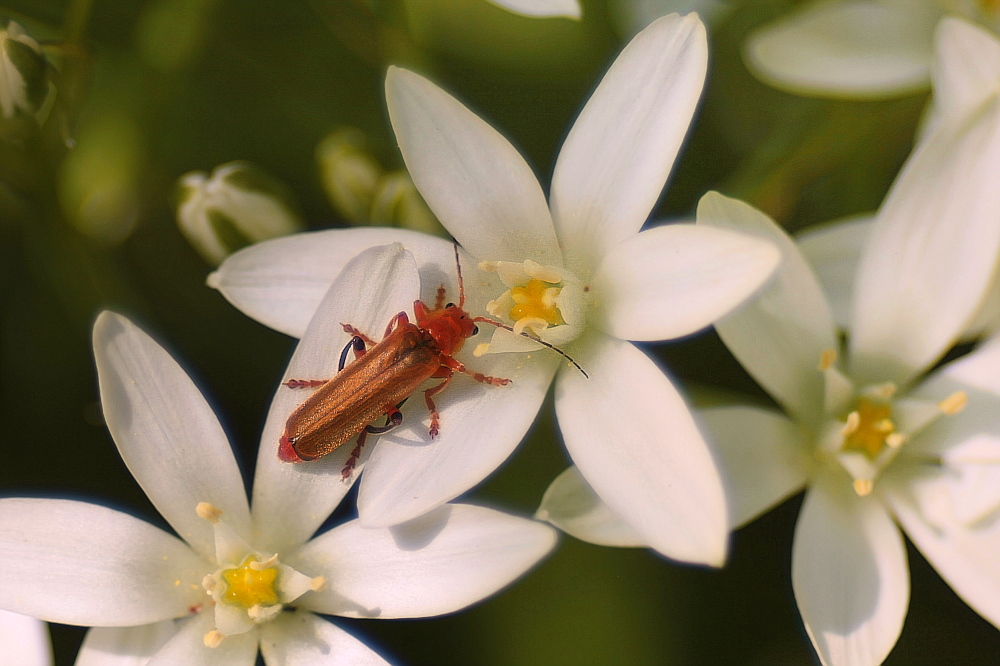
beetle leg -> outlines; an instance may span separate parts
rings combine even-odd
[[[383,426],[375,426],[369,425],[365,427],[365,431],[371,434],[383,434],[402,424],[403,418],[398,406],[390,405],[386,407],[387,423]]]
[[[282,383],[282,386],[292,389],[317,388],[327,383],[330,380],[313,380],[291,379]]]
[[[387,326],[383,337],[387,337],[398,325],[410,323],[408,317],[405,311],[401,311],[391,319]]]
[[[350,479],[361,453],[367,437],[367,432],[363,429],[358,437],[357,443],[355,447],[352,451],[342,471],[342,481],[346,482]]]
[[[343,370],[346,364],[348,352],[353,348],[356,360],[365,354],[367,350],[365,345],[365,341],[359,336],[355,335],[348,343],[342,351],[338,366],[338,372]]]
[[[430,413],[430,418],[429,435],[432,440],[439,434],[440,416],[432,399],[432,396],[443,390],[450,382],[453,374],[449,368],[441,383],[424,391],[425,403]]]
[[[510,379],[495,377],[472,371],[467,368],[460,362],[452,357],[442,357],[442,367],[446,367],[452,371],[460,372],[469,376],[481,383],[485,383],[495,386],[505,386],[512,382]]]
[[[341,324],[344,331],[352,335],[361,339],[366,345],[373,346],[377,343],[362,332],[349,324]]]

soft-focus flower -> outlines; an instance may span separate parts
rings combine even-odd
[[[433,443],[416,417],[379,440],[367,464],[358,499],[360,518],[365,524],[386,525],[412,518],[464,492],[492,471],[509,455],[529,427],[557,370],[556,407],[566,446],[582,472],[602,496],[663,552],[678,559],[719,564],[725,556],[725,505],[716,467],[682,397],[655,363],[628,340],[661,340],[692,334],[735,307],[767,279],[779,258],[773,246],[748,236],[688,225],[667,225],[639,233],[662,188],[686,132],[703,84],[708,53],[704,29],[697,17],[672,15],[656,21],[625,47],[579,116],[558,157],[550,193],[551,210],[531,169],[505,138],[450,96],[417,74],[393,68],[386,80],[388,110],[407,168],[432,210],[462,246],[467,310],[476,315],[489,315],[564,349],[589,376],[534,341],[498,328],[489,344],[478,345],[480,358],[460,357],[471,369],[514,380],[504,388],[457,380],[440,396],[441,434]],[[445,282],[453,299],[457,292],[452,247],[442,240],[380,229],[324,232],[262,244],[229,259],[211,279],[233,303],[258,320],[297,336],[316,306],[316,296],[348,256],[366,246],[398,240],[412,251],[420,268],[424,300],[432,301],[436,286]]]
[[[181,230],[193,246],[209,263],[216,265],[233,252],[252,243],[301,231],[304,226],[293,209],[287,192],[280,182],[248,162],[234,161],[216,167],[210,175],[200,171],[187,173],[178,180],[177,220]]]
[[[267,438],[254,486],[254,509],[250,511],[240,473],[219,422],[191,380],[166,352],[125,318],[104,312],[95,325],[94,341],[105,417],[125,462],[153,503],[182,540],[130,515],[93,504],[69,500],[18,498],[0,499],[0,607],[50,621],[94,627],[84,642],[78,664],[104,664],[115,655],[149,659],[149,664],[255,664],[258,646],[268,664],[353,664],[385,662],[361,642],[313,613],[372,618],[424,617],[452,612],[486,597],[522,574],[553,548],[556,533],[547,526],[486,508],[457,504],[443,506],[419,520],[391,529],[363,529],[355,519],[309,540],[349,488],[321,473],[308,474],[275,461]],[[276,399],[264,433],[280,428],[291,406],[283,390]],[[365,257],[385,275],[395,274],[387,265],[405,253],[396,248]],[[290,369],[307,372],[319,355],[300,345]],[[334,288],[376,279],[356,264]]]
[[[42,107],[49,90],[49,85],[47,77],[47,62],[37,42],[17,22],[11,21],[0,31],[0,117],[7,119],[19,114],[33,115]]]
[[[896,521],[965,602],[1000,627],[1000,371],[1000,338],[924,376],[970,324],[993,277],[1000,245],[1000,191],[995,184],[1000,162],[1000,104],[994,95],[970,113],[942,119],[910,157],[873,223],[855,275],[845,363],[841,363],[836,322],[819,283],[795,243],[765,215],[740,202],[710,192],[698,208],[698,223],[755,233],[780,243],[784,262],[774,281],[740,310],[715,325],[725,344],[785,412],[746,405],[700,411],[720,451],[730,494],[733,526],[742,525],[805,487],[807,492],[795,532],[791,580],[805,626],[823,664],[878,664],[889,654],[901,631],[909,598],[906,552]],[[616,545],[641,544],[572,470],[559,477],[547,493],[539,514],[584,539]],[[942,35],[944,49],[962,45],[963,23]],[[973,78],[975,68],[954,68],[953,76]]]
[[[792,93],[831,97],[884,98],[920,91],[927,88],[931,80],[934,27],[944,15],[952,14],[969,19],[996,31],[1000,30],[1000,5],[989,0],[916,0],[905,2],[894,0],[837,0],[811,2],[751,34],[745,46],[745,60],[752,72],[767,83]]]
[[[37,619],[3,610],[0,611],[0,666],[50,666],[52,662],[52,648],[45,623]]]
[[[582,11],[578,0],[486,0],[490,3],[514,13],[534,17],[564,17],[576,19],[581,18]]]
[[[635,35],[657,18],[673,13],[685,14],[696,12],[711,30],[715,21],[720,19],[732,8],[728,0],[610,0],[609,8],[619,32],[628,37]]]

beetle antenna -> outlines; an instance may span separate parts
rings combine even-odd
[[[525,332],[516,332],[512,327],[497,321],[484,317],[476,317],[472,321],[488,323],[520,335],[540,344],[556,352],[565,358],[582,373],[585,378],[589,379],[589,374],[571,357],[562,350],[555,346]]]
[[[460,261],[459,258],[459,245],[457,241],[453,241],[453,245],[459,289],[460,294],[459,305],[459,309],[464,308],[465,299],[464,284]]]

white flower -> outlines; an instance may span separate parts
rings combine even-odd
[[[49,86],[46,72],[48,65],[37,42],[16,22],[10,21],[0,32],[0,117],[7,119],[21,113],[30,115],[36,113],[44,103],[49,90]]]
[[[486,352],[519,351],[460,357],[473,370],[514,380],[508,387],[492,387],[457,379],[440,397],[441,435],[433,442],[413,409],[402,427],[379,438],[367,463],[358,498],[360,518],[364,524],[385,525],[412,518],[464,492],[491,472],[508,456],[529,427],[557,370],[556,409],[568,450],[590,483],[651,542],[675,559],[720,564],[725,556],[725,504],[716,467],[682,397],[654,362],[627,340],[659,340],[693,334],[740,303],[770,276],[779,257],[773,246],[747,236],[687,225],[670,225],[638,232],[662,188],[686,132],[703,84],[708,54],[704,28],[695,16],[671,16],[655,21],[623,50],[581,113],[559,154],[550,194],[551,210],[533,173],[518,152],[500,134],[432,83],[410,72],[390,68],[386,84],[390,117],[409,171],[432,210],[462,246],[468,310],[475,315],[489,314],[561,347],[588,373],[589,379],[556,354],[508,331],[496,330]],[[348,256],[369,245],[397,240],[412,251],[420,268],[424,301],[432,302],[437,285],[445,282],[453,299],[457,292],[451,246],[442,240],[390,230],[358,229],[326,232],[262,244],[231,257],[210,280],[236,305],[260,321],[296,336],[317,305],[317,297]],[[381,331],[389,317],[366,330]]]
[[[582,11],[578,0],[486,0],[490,3],[514,13],[534,17],[563,17],[577,19],[581,17]]]
[[[982,0],[836,0],[811,2],[751,34],[746,43],[745,60],[752,72],[767,83],[796,94],[858,98],[885,98],[924,90],[930,84],[934,27],[944,15],[953,14],[975,21],[995,31],[1000,30],[1000,5]]]
[[[301,231],[304,226],[288,202],[289,197],[281,183],[248,162],[234,161],[216,167],[210,175],[200,171],[187,173],[178,180],[177,218],[180,229],[199,253],[211,264],[216,265],[233,252],[252,243]]]
[[[895,520],[964,601],[995,625],[1000,622],[1000,339],[923,377],[969,325],[992,278],[1000,245],[1000,188],[995,187],[1000,161],[1000,104],[995,94],[968,113],[944,118],[913,153],[880,210],[864,246],[854,281],[846,363],[839,363],[837,325],[816,278],[795,244],[765,214],[713,192],[702,198],[697,222],[755,233],[780,243],[785,257],[776,279],[745,307],[715,325],[725,344],[786,413],[752,406],[718,407],[701,412],[719,448],[729,486],[733,527],[743,524],[806,487],[806,496],[797,525],[792,556],[792,583],[805,626],[823,664],[880,664],[896,642],[906,614],[909,592],[905,546]],[[642,541],[570,471],[558,478],[544,498],[539,515],[588,540],[615,545],[640,545]],[[966,44],[963,23],[943,35],[945,47]],[[975,77],[975,68],[954,68],[955,76]]]
[[[156,664],[255,664],[258,646],[268,664],[336,664],[385,663],[377,654],[347,633],[312,613],[371,618],[423,617],[452,612],[486,597],[522,574],[553,548],[556,533],[547,526],[485,508],[459,504],[443,506],[419,520],[391,529],[366,529],[353,520],[309,540],[349,488],[324,474],[307,474],[273,461],[271,442],[266,441],[254,488],[254,510],[250,510],[240,474],[219,422],[193,383],[169,355],[127,319],[105,312],[95,326],[94,343],[106,419],[124,460],[153,503],[183,540],[127,514],[92,504],[70,500],[15,498],[0,499],[0,607],[55,622],[97,627],[88,633],[77,664],[105,664],[115,655]],[[335,288],[380,278],[349,266]],[[278,428],[287,414],[279,392],[265,432]],[[386,272],[385,258],[404,254],[397,249],[373,251],[370,263]],[[311,355],[300,349],[292,369],[307,369]]]
[[[0,609],[0,647],[0,666],[50,666],[52,662],[52,648],[45,623],[36,619]]]

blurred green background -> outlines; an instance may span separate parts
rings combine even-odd
[[[241,315],[203,282],[210,268],[179,233],[171,204],[175,182],[183,173],[237,159],[251,160],[286,183],[311,229],[345,225],[326,198],[315,161],[315,147],[328,132],[347,125],[363,129],[373,154],[388,169],[402,168],[384,109],[382,82],[387,64],[404,64],[433,78],[511,138],[547,184],[559,146],[576,113],[625,39],[618,17],[628,0],[584,0],[584,20],[520,18],[479,0],[21,0],[0,3],[0,15],[25,25],[59,67],[57,100],[41,128],[15,127],[0,134],[0,410],[4,433],[0,494],[76,497],[109,504],[166,527],[128,473],[101,421],[89,331],[97,311],[110,307],[136,320],[175,353],[209,396],[228,430],[245,473],[252,470],[265,410],[295,342]],[[518,584],[467,612],[439,619],[383,622],[336,620],[396,662],[413,664],[811,664],[815,659],[796,612],[789,575],[791,538],[800,497],[734,535],[729,564],[721,571],[678,566],[646,551],[599,548],[565,537],[556,553]],[[926,98],[914,96],[887,102],[833,102],[791,97],[752,80],[740,60],[740,45],[748,29],[789,9],[787,0],[735,2],[711,27],[712,67],[699,116],[657,215],[688,216],[702,193],[715,188],[761,207],[790,229],[877,207],[907,153]],[[983,664],[1000,662],[1000,633],[963,604],[911,546],[912,599],[905,629],[887,664]],[[548,406],[525,446],[469,499],[526,514],[533,513],[547,485],[567,464]],[[692,339],[651,348],[688,389],[719,389],[767,399],[710,332]],[[57,664],[71,664],[84,630],[53,626]]]

